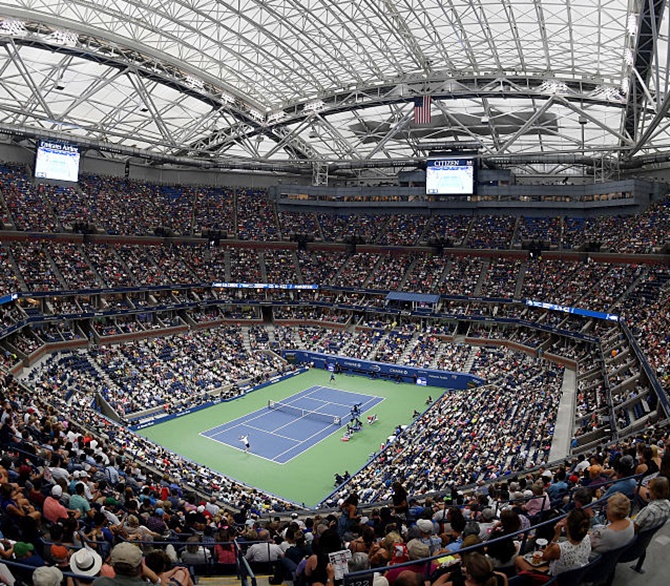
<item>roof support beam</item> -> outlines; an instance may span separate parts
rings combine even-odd
[[[539,110],[536,110],[534,114],[503,144],[497,154],[501,154],[508,150],[510,146],[544,115],[547,110],[551,107],[554,102],[554,98],[552,95]]]
[[[629,158],[634,156],[652,137],[662,121],[667,121],[668,112],[670,111],[670,92],[665,97],[655,116],[646,127],[643,133],[635,143],[633,147],[628,151],[627,156]]]
[[[556,96],[556,100],[566,107],[573,111],[577,114],[598,127],[618,138],[622,145],[628,145],[632,144],[631,139],[613,128],[605,124],[599,119],[594,117],[590,114],[585,109],[577,107],[572,101],[566,99],[562,96]]]
[[[6,50],[10,57],[13,61],[19,73],[33,93],[34,98],[42,108],[44,112],[51,120],[56,119],[51,109],[42,95],[42,90],[34,80],[24,62],[17,47],[12,43],[5,45]],[[26,103],[23,107],[27,107]]]
[[[405,130],[413,119],[413,110],[410,110],[395,124],[391,126],[391,127],[387,133],[377,144],[365,158],[370,159],[379,152],[382,151],[389,141],[399,132]]]
[[[628,97],[628,105],[625,116],[623,129],[625,134],[635,141],[640,131],[641,122],[645,108],[645,100],[648,99],[647,89],[652,73],[652,67],[658,46],[659,29],[666,6],[666,0],[640,0],[640,9],[638,21],[638,31],[633,60],[633,68],[636,75],[631,75]]]

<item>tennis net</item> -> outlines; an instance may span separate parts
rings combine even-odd
[[[267,402],[269,409],[288,413],[297,417],[302,417],[309,418],[339,426],[341,423],[341,417],[330,414],[298,408],[292,405],[271,400]]]

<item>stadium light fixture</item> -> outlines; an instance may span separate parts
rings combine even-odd
[[[275,111],[277,112],[273,112],[268,115],[268,122],[270,123],[274,123],[279,122],[285,119],[287,114],[283,111]]]
[[[609,101],[622,101],[623,97],[620,88],[609,86],[598,86],[594,92],[593,91],[594,95],[600,96]]]
[[[235,98],[230,94],[226,92],[222,92],[221,95],[221,99],[224,103],[228,104],[232,104],[235,102]]]
[[[565,94],[569,93],[569,89],[567,85],[563,82],[552,80],[547,80],[542,83],[540,87],[540,92],[546,94]]]
[[[187,87],[191,89],[202,91],[204,88],[204,83],[203,81],[192,76],[186,76],[184,81]]]
[[[61,30],[56,30],[47,38],[52,42],[63,46],[72,47],[76,46],[78,42],[78,35],[73,32]]]
[[[308,111],[315,112],[322,110],[325,108],[325,103],[321,100],[317,100],[304,105],[304,110]]]
[[[265,117],[263,113],[256,109],[251,107],[249,107],[248,111],[250,116],[253,118],[258,121],[264,121]]]
[[[8,19],[0,21],[0,35],[13,36],[24,36],[28,33],[24,22],[18,20]]]
[[[625,61],[628,66],[632,66],[634,63],[634,58],[632,50],[629,48],[627,48],[625,54]]]

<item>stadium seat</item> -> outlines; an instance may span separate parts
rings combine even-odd
[[[627,550],[630,544],[627,544],[622,547],[601,553],[596,559],[597,563],[586,572],[583,578],[582,583],[590,584],[597,586],[611,583],[610,578],[614,573],[617,564],[623,552]]]
[[[637,560],[637,563],[630,567],[638,573],[642,574],[646,571],[642,567],[646,557],[646,549],[656,533],[664,526],[659,524],[659,526],[639,532],[633,540],[628,544],[618,560],[619,564]],[[613,572],[608,583],[612,583],[614,576]]]
[[[600,562],[600,555],[598,557],[585,566],[571,570],[558,574],[555,578],[557,586],[578,586],[582,584],[586,575],[596,567],[597,567]]]

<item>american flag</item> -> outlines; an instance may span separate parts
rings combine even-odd
[[[414,124],[429,124],[431,121],[431,107],[432,101],[431,96],[422,96],[414,99]]]

